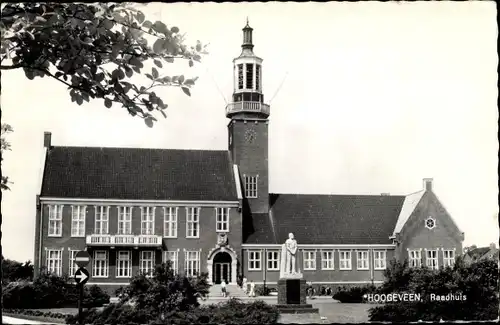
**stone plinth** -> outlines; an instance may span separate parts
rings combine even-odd
[[[280,279],[278,282],[278,305],[291,305],[306,304],[306,283],[305,279],[293,279],[287,278],[285,279]]]
[[[288,278],[284,279],[280,279],[278,282],[278,304],[276,305],[279,311],[284,314],[302,314],[311,313],[316,314],[320,311],[316,308],[312,308],[312,305],[306,303],[306,283],[305,279],[299,279]]]

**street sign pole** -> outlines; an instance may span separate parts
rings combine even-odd
[[[84,268],[89,264],[90,260],[90,254],[86,251],[79,251],[75,257],[75,261],[79,268],[75,273],[74,278],[79,291],[78,308],[78,321],[80,325],[83,325],[84,321],[83,320],[83,312],[82,314],[83,307],[84,285],[88,280],[90,276],[89,272]]]
[[[84,289],[84,285],[83,284],[79,284],[78,287],[79,287],[79,291],[78,310],[78,314],[79,324],[82,325],[83,325],[83,317],[82,310]]]

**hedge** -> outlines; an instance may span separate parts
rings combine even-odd
[[[499,273],[498,261],[490,260],[479,261],[470,265],[465,264],[462,260],[458,259],[453,267],[442,268],[438,270],[434,270],[426,268],[408,268],[407,264],[393,262],[385,273],[386,279],[380,291],[386,293],[408,293],[420,295],[420,301],[410,302],[399,301],[387,303],[383,306],[372,308],[369,312],[370,321],[408,322],[413,321],[489,320],[498,318],[499,305],[498,284]],[[432,295],[450,297],[449,301],[440,301],[432,300]],[[466,299],[457,299],[464,296]]]
[[[332,298],[342,303],[360,303],[365,302],[364,295],[370,293],[374,293],[379,290],[374,286],[370,285],[368,286],[364,286],[358,287],[358,286],[346,288],[341,288],[340,290],[333,294]]]
[[[79,294],[77,286],[71,283],[67,277],[61,277],[51,274],[43,274],[32,283],[26,281],[16,282],[12,282],[5,286],[2,291],[2,295],[3,307],[12,309],[21,308],[25,309],[48,308],[75,307],[78,302]],[[83,307],[99,307],[105,304],[109,303],[110,296],[100,288],[95,286],[85,286],[84,291]]]

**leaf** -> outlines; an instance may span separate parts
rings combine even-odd
[[[191,94],[189,88],[185,87],[181,87],[182,90],[186,95],[191,96]]]
[[[111,20],[104,18],[103,23],[102,21],[102,25],[105,29],[110,30],[113,28],[114,24]]]
[[[184,75],[180,75],[182,76],[179,76],[178,81],[181,85],[183,83],[185,79]]]
[[[139,24],[142,24],[144,22],[145,18],[144,12],[143,14],[140,10],[138,13],[137,11],[136,18]]]
[[[132,57],[129,62],[129,64],[133,65],[139,68],[142,68],[144,66],[142,62],[143,61],[141,61],[136,57]]]
[[[105,107],[110,108],[111,108],[112,104],[112,102],[109,98],[105,98],[104,103]]]
[[[142,25],[144,27],[150,29],[148,28],[152,28],[153,23],[151,21],[147,20],[143,22]]]
[[[163,116],[164,118],[168,118],[167,117],[166,113],[162,110],[160,110],[160,112]]]
[[[129,78],[131,78],[133,74],[133,70],[129,67],[128,66],[124,66],[126,76]]]
[[[189,86],[191,86],[195,84],[194,80],[192,79],[187,79],[184,81],[184,85]]]
[[[168,32],[167,26],[164,23],[160,21],[156,21],[152,26],[151,28],[155,31],[159,33],[165,34],[169,33]]]
[[[153,45],[153,51],[157,54],[159,54],[163,52],[164,51],[165,41],[166,40],[161,39],[157,39]]]
[[[150,79],[153,80],[154,80],[153,76],[150,74],[146,73],[145,76]]]
[[[153,62],[154,62],[154,64],[160,68],[162,68],[162,64],[161,61],[155,59]]]
[[[160,76],[159,75],[158,70],[154,67],[152,69],[152,74],[155,80],[156,79]]]
[[[202,46],[200,42],[198,41],[196,45],[196,51],[200,52],[202,50]]]
[[[179,28],[174,26],[174,27],[171,28],[171,32],[174,33],[179,33]]]
[[[192,67],[194,64],[193,60],[190,59],[189,62],[189,67]]]
[[[153,120],[152,118],[148,116],[148,118],[147,116],[144,120],[146,125],[151,128],[153,127]]]
[[[171,63],[175,62],[174,61],[174,58],[172,57],[166,57],[164,58],[166,62]]]

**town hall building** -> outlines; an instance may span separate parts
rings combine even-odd
[[[219,283],[224,279],[230,284],[235,284],[240,276],[259,284],[276,285],[279,275],[281,246],[292,232],[298,243],[298,265],[306,281],[326,285],[377,284],[383,281],[383,271],[392,259],[407,260],[411,266],[426,265],[433,268],[451,265],[462,252],[463,234],[433,191],[433,179],[424,179],[421,190],[407,195],[361,195],[351,194],[327,195],[279,194],[269,189],[269,168],[268,131],[271,109],[265,102],[262,84],[263,62],[253,51],[252,28],[247,24],[243,29],[242,53],[234,60],[234,89],[231,103],[227,105],[225,112],[228,119],[228,150],[190,150],[59,146],[52,144],[50,132],[44,133],[44,152],[40,191],[36,205],[35,267],[37,275],[42,268],[54,273],[73,275],[77,268],[74,259],[76,252],[86,249],[91,256],[89,284],[96,284],[111,290],[128,284],[130,278],[139,272],[148,272],[157,264],[170,260],[175,271],[191,276],[207,271],[210,283]]]

